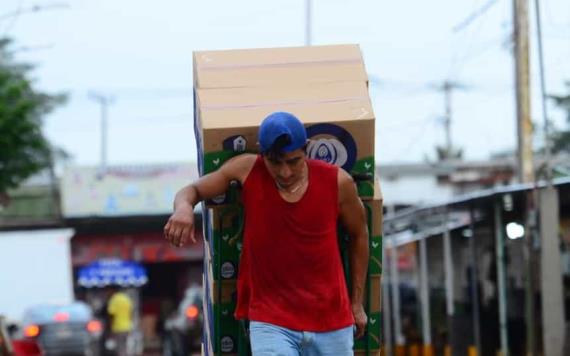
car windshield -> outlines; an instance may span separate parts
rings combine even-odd
[[[48,304],[35,306],[28,309],[25,313],[23,319],[25,323],[29,323],[44,324],[54,322],[56,321],[57,315],[65,315],[65,321],[74,322],[88,322],[92,317],[92,312],[88,306],[84,303],[78,302],[67,305],[52,305]]]

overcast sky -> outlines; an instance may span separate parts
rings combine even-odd
[[[85,165],[98,164],[100,155],[100,115],[98,105],[87,96],[90,90],[114,96],[114,102],[109,111],[108,152],[110,164],[196,161],[192,119],[192,50],[202,50],[303,45],[305,29],[305,0],[206,1],[86,0],[53,1],[1,0],[0,5],[0,34],[14,38],[15,59],[37,64],[33,76],[39,89],[50,92],[68,92],[69,102],[45,118],[45,132],[52,141],[73,155],[75,163]],[[462,83],[466,88],[453,93],[453,141],[464,149],[467,159],[485,159],[492,153],[515,148],[515,117],[513,83],[513,61],[509,48],[512,19],[512,0],[437,0],[433,1],[313,0],[313,44],[357,43],[361,45],[368,73],[372,80],[370,86],[376,117],[376,155],[378,163],[422,161],[425,156],[434,157],[434,146],[445,142],[440,118],[444,112],[443,94],[433,89],[447,78]],[[548,92],[565,93],[564,81],[570,80],[570,0],[542,0],[541,4]],[[532,72],[533,120],[542,123],[536,52],[531,57]],[[550,115],[561,126],[564,122],[564,115],[549,104]],[[27,11],[35,4],[67,5],[36,12]],[[536,49],[534,11],[531,11],[531,48]],[[457,31],[452,30],[475,13],[483,13]],[[19,9],[20,16],[10,16]]]

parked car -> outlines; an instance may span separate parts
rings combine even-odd
[[[165,322],[164,327],[164,333],[162,345],[162,354],[165,356],[185,356],[194,351],[200,350],[201,344],[203,321],[202,296],[202,287],[194,285],[186,290],[184,297],[175,311]]]
[[[102,333],[102,323],[98,320],[94,319],[92,311],[88,305],[82,302],[75,302],[68,305],[39,305],[31,307],[25,311],[22,321],[21,337],[25,340],[33,340],[37,342],[45,355],[66,355],[71,354],[75,355],[94,356],[99,356],[99,339]]]

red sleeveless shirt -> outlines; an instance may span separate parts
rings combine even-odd
[[[238,297],[235,315],[237,319],[246,319],[269,323],[295,330],[321,332],[334,330],[352,325],[354,321],[340,256],[337,236],[338,196],[337,167],[317,160],[308,160],[308,187],[302,198],[297,203],[289,203],[281,197],[273,179],[266,168],[263,159],[259,155],[243,186],[242,197],[245,210],[245,225],[242,254],[238,277]]]

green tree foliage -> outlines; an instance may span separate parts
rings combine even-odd
[[[9,51],[10,41],[6,39],[0,39],[0,204],[6,204],[8,199],[7,191],[16,187],[33,174],[49,166],[52,160],[52,148],[42,132],[42,118],[65,100],[64,95],[52,95],[40,92],[33,87],[33,82],[29,75],[33,67],[25,64],[15,63]]]
[[[559,153],[563,152],[570,153],[570,81],[565,83],[569,93],[565,95],[555,96],[550,96],[551,98],[559,108],[565,111],[566,113],[567,126],[565,130],[557,130],[553,133],[552,142],[552,149],[553,153]]]

